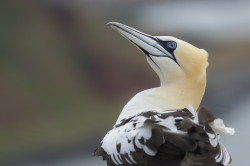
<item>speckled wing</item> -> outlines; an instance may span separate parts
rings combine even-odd
[[[108,166],[139,166],[137,165],[144,166],[220,166],[227,165],[231,162],[231,158],[224,145],[220,142],[219,135],[213,131],[210,125],[214,120],[213,114],[206,109],[202,108],[197,114],[191,108],[186,109],[163,111],[150,111],[141,113],[129,118],[124,119],[111,130],[108,132],[102,141],[99,148],[97,148],[94,154],[99,156],[103,156],[103,159],[107,161]]]

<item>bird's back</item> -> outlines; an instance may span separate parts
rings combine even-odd
[[[221,144],[219,136],[214,132],[210,125],[214,120],[212,113],[203,108],[196,114],[191,107],[188,109],[161,111],[149,111],[141,113],[127,119],[125,119],[114,127],[104,138],[99,148],[95,151],[95,155],[103,156],[104,160],[106,160],[109,166],[119,165],[136,166],[140,165],[143,166],[213,166],[228,165],[231,161],[230,155],[222,144]]]

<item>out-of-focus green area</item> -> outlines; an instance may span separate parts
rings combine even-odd
[[[0,135],[0,159],[5,161],[37,154],[42,153],[52,154],[62,150],[80,142],[88,141],[99,131],[106,128],[102,125],[111,125],[115,117],[118,113],[118,104],[113,103],[114,95],[107,88],[111,89],[111,86],[105,78],[109,71],[103,71],[108,64],[101,66],[105,57],[98,58],[98,55],[105,56],[101,54],[105,48],[105,41],[100,41],[109,39],[100,36],[91,30],[91,25],[84,14],[78,14],[73,10],[58,6],[51,6],[43,2],[31,2],[11,1],[0,5],[1,16],[0,49],[1,86],[0,105],[1,112],[0,121],[1,130]],[[103,82],[110,86],[106,88]],[[105,25],[99,28],[106,29]]]
[[[0,163],[9,163],[16,164],[44,156],[52,157],[61,154],[79,150],[83,153],[92,153],[87,149],[96,147],[107,130],[111,128],[124,104],[136,93],[144,89],[158,86],[158,78],[150,68],[142,54],[129,43],[104,24],[110,21],[118,21],[154,35],[173,35],[205,49],[209,52],[208,89],[203,102],[205,104],[218,114],[229,108],[231,101],[238,101],[248,93],[250,88],[249,67],[250,58],[249,54],[250,38],[244,26],[239,29],[230,27],[235,26],[233,21],[228,26],[229,31],[226,35],[227,28],[223,29],[219,24],[210,20],[211,27],[204,20],[192,25],[192,18],[186,18],[187,22],[182,28],[175,23],[179,20],[185,20],[185,13],[171,13],[175,19],[171,19],[171,15],[157,15],[158,12],[169,6],[183,6],[180,1],[153,2],[145,1],[105,1],[64,1],[54,0],[22,1],[14,0],[1,2],[0,9],[0,90]],[[200,13],[195,13],[202,18],[209,20]],[[217,19],[211,10],[211,18]],[[224,8],[230,10],[229,4]],[[221,16],[228,17],[221,12]],[[199,2],[201,8],[205,7]],[[216,2],[210,6],[216,6]],[[169,29],[165,25],[169,23]],[[155,28],[151,25],[155,24]]]

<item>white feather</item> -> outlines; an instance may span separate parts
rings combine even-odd
[[[144,146],[143,149],[145,153],[151,156],[155,156],[157,152],[150,149],[146,146]]]
[[[210,123],[210,127],[214,130],[214,132],[218,134],[233,135],[235,132],[234,128],[228,127],[225,126],[223,120],[221,119],[215,119],[214,121]]]
[[[167,126],[168,128],[169,129],[174,132],[177,132],[177,127],[175,125],[175,118],[172,116],[171,116],[167,118],[166,119],[159,122],[158,124],[162,125],[163,126]]]
[[[218,139],[216,135],[217,134],[208,133],[207,131],[207,134],[209,138],[210,144],[214,147],[216,147],[218,144]]]
[[[216,162],[221,163],[226,166],[229,164],[230,164],[231,158],[229,153],[225,147],[221,142],[219,138],[218,139],[220,146],[220,153],[216,156],[215,157]]]
[[[193,121],[194,123],[198,123],[198,116],[197,112],[196,112],[191,104],[188,104],[187,109],[192,113],[194,117]]]

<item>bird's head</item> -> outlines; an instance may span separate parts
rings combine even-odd
[[[178,81],[183,79],[187,79],[192,81],[205,81],[206,77],[206,68],[208,64],[207,59],[209,54],[204,50],[198,48],[186,42],[171,36],[152,36],[144,33],[125,25],[115,22],[111,22],[107,24],[119,32],[123,36],[139,48],[147,57],[148,62],[160,78],[162,85],[172,82]]]

